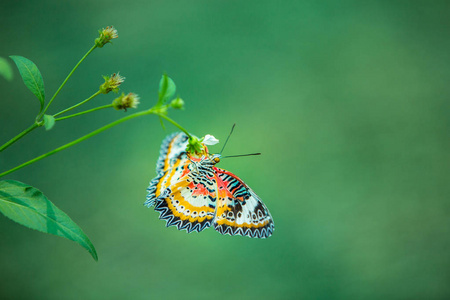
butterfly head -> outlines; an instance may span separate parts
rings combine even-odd
[[[221,155],[219,154],[214,154],[210,156],[210,160],[215,164],[216,164],[220,162],[220,159]]]

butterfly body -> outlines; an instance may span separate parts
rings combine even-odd
[[[222,234],[237,235],[260,238],[270,237],[274,229],[273,220],[268,210],[256,194],[242,180],[232,173],[215,166],[220,160],[220,154],[209,154],[206,145],[205,150],[201,155],[189,155],[186,151],[188,140],[187,135],[183,133],[171,134],[163,141],[157,165],[157,175],[149,184],[146,204],[147,208],[153,206],[160,213],[159,217],[167,222],[165,226],[175,226],[179,229],[189,232],[195,231],[199,232],[213,225],[216,230]]]

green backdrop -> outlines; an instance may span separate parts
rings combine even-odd
[[[450,26],[449,1],[109,1],[1,1],[0,6],[0,56],[21,55],[33,60],[43,73],[47,94],[52,94],[81,56],[90,48],[100,28],[113,24],[119,31],[119,39],[93,53],[74,75],[49,111],[54,113],[91,95],[103,81],[101,77],[118,71],[127,78],[121,90],[141,95],[140,109],[150,108],[156,100],[158,82],[163,71],[173,78],[186,105],[185,111],[171,112],[171,116],[197,136],[211,134],[224,141],[233,123],[238,124],[224,154],[263,152],[262,156],[224,160],[219,166],[237,174],[255,190],[271,211],[277,229],[268,240],[223,236],[211,229],[191,234],[165,227],[155,211],[144,207],[147,183],[154,175],[161,140],[176,129],[168,123],[164,132],[155,116],[132,120],[70,149],[7,176],[37,187],[81,226],[96,247],[100,258],[97,264],[83,248],[70,241],[27,229],[0,215],[0,298],[33,299],[429,299],[450,298],[449,110]],[[0,166],[2,171],[68,142],[128,113],[107,110],[59,123],[49,132],[39,129],[0,154]],[[0,77],[0,142],[4,142],[31,124],[40,106],[14,69],[15,77],[11,83]],[[96,98],[90,107],[111,103],[113,94]],[[209,149],[220,151],[220,144]]]

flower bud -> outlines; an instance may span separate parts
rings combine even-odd
[[[119,90],[119,88],[120,84],[124,82],[125,78],[125,77],[119,75],[119,73],[115,73],[110,76],[111,77],[103,76],[105,83],[101,84],[99,89],[101,93],[106,94],[112,91],[116,94]]]
[[[123,110],[127,111],[128,108],[137,108],[137,106],[140,102],[138,101],[140,100],[139,96],[133,93],[130,93],[126,96],[123,92],[122,95],[115,99],[112,104],[115,109],[118,110]]]
[[[201,142],[198,138],[194,136],[190,136],[189,139],[186,149],[186,152],[190,154],[199,154],[203,152],[204,150],[204,148]]]
[[[112,26],[107,26],[109,27],[104,28],[101,30],[99,30],[99,32],[100,36],[95,40],[95,45],[100,48],[101,48],[106,44],[110,42],[111,42],[112,39],[118,38],[118,33],[116,29]]]
[[[177,98],[171,101],[170,106],[175,109],[184,109],[184,102],[181,98],[177,97]]]

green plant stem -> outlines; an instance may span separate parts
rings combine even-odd
[[[79,103],[72,106],[57,113],[52,116],[55,117],[56,117],[69,111],[75,108],[84,104],[100,94],[102,93],[99,91],[93,94],[93,95],[86,99],[80,102]]]
[[[2,177],[36,162],[42,159],[52,155],[61,151],[77,144],[104,131],[124,122],[131,119],[142,116],[151,114],[155,114],[154,109],[149,109],[149,110],[138,112],[115,121],[100,128],[88,134],[73,141],[53,150],[35,158],[24,163],[0,174],[0,177]]]
[[[26,129],[10,140],[0,147],[0,152],[1,152],[13,144],[21,138],[36,128],[40,126],[40,125],[36,122]]]
[[[107,104],[109,105],[106,105],[98,107],[78,113],[66,116],[60,118],[56,118],[55,121],[59,121],[74,117],[89,113],[95,111],[106,108],[109,108],[113,106],[112,104]],[[54,116],[56,116],[55,114]]]
[[[49,102],[45,108],[41,113],[38,118],[38,119],[42,118],[42,117],[48,109],[51,104],[60,91],[64,86],[68,80],[72,75],[78,67],[86,58],[97,46],[95,44],[80,60],[75,66],[69,74],[52,97]]]
[[[97,46],[95,44],[80,60],[75,66],[65,79],[58,89],[52,97],[47,105],[44,110],[40,113],[36,119],[35,123],[30,126],[30,127],[23,131],[13,138],[0,147],[0,152],[1,152],[10,146],[30,132],[36,128],[42,125],[39,121],[44,115],[55,98],[78,67],[86,58]],[[57,114],[58,115],[70,110],[76,107],[85,103],[93,98],[101,92],[97,92],[92,96],[76,105],[65,110]]]
[[[181,130],[190,138],[191,138],[191,135],[180,125],[170,118],[168,117],[164,114],[158,113],[154,113],[157,115],[162,118],[163,118],[168,121],[175,126]]]

